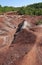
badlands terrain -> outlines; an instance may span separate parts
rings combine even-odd
[[[0,65],[42,65],[42,25],[36,25],[36,22],[40,20],[42,20],[42,16],[37,16],[23,15],[15,15],[11,14],[13,15],[9,14],[3,14],[5,15],[0,15]]]

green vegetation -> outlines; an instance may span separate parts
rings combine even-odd
[[[0,14],[6,12],[12,11],[16,11],[21,15],[25,14],[26,15],[42,15],[42,3],[38,3],[34,4],[21,7],[12,7],[4,6],[3,8],[0,4]]]

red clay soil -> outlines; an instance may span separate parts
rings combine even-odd
[[[33,28],[33,30],[31,29],[32,30],[28,30],[24,29],[17,33],[14,39],[13,40],[13,41],[8,48],[8,49],[5,48],[4,50],[0,51],[0,65],[42,65],[42,28],[35,28],[37,29]],[[36,20],[37,21],[42,19],[42,16],[31,16],[25,15],[27,16],[21,15],[23,16],[17,15],[12,15],[14,16],[9,17],[11,16],[7,17],[10,19],[11,18],[10,22],[13,24],[15,24],[16,27],[18,27],[18,24],[22,22],[24,19],[34,24]],[[10,32],[12,31],[10,29],[8,32],[10,35],[13,35],[13,38],[15,33],[14,34]],[[13,29],[12,32],[15,31],[13,32],[17,31]],[[39,34],[39,29],[41,29],[40,32]],[[0,21],[3,21],[1,19],[0,17]],[[5,21],[5,18],[4,19]],[[1,25],[0,24],[0,26],[1,26]],[[6,28],[6,30],[7,30],[7,29]],[[38,30],[38,31],[37,32],[37,30]],[[8,42],[8,44],[9,44],[9,43]]]
[[[3,22],[4,21],[4,17],[0,17],[0,22]]]
[[[3,59],[4,61],[0,62],[0,65],[2,64],[4,64],[4,65],[9,65],[11,64],[14,65],[13,63],[15,63],[17,60],[20,59],[21,57],[24,57],[26,54],[29,53],[33,46],[34,46],[36,40],[36,36],[35,36],[36,35],[30,32],[30,31],[27,31],[27,30],[22,30],[20,33],[18,33],[15,41],[13,41],[12,45],[9,48],[6,52],[2,52],[0,53],[0,59]],[[19,39],[20,36],[20,39]],[[28,36],[30,36],[28,37]],[[31,37],[29,38],[29,37]],[[32,38],[34,38],[32,39]],[[20,41],[22,41],[20,42]]]

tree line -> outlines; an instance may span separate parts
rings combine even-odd
[[[0,4],[0,14],[3,13],[11,11],[18,11],[16,12],[20,14],[18,15],[42,15],[42,1],[41,3],[37,3],[25,6],[19,7],[12,7],[6,6],[2,7]]]

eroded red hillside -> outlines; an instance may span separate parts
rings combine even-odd
[[[41,26],[36,26],[35,23],[36,22],[39,20],[42,20],[42,16],[36,16],[22,15],[3,15],[1,16],[0,14],[0,65],[42,65],[42,26],[40,27]],[[20,29],[20,31],[16,32],[18,28],[19,24],[21,24],[25,19],[26,21],[31,23],[32,25],[32,26],[30,29],[29,26],[26,30],[26,28],[24,29]]]

